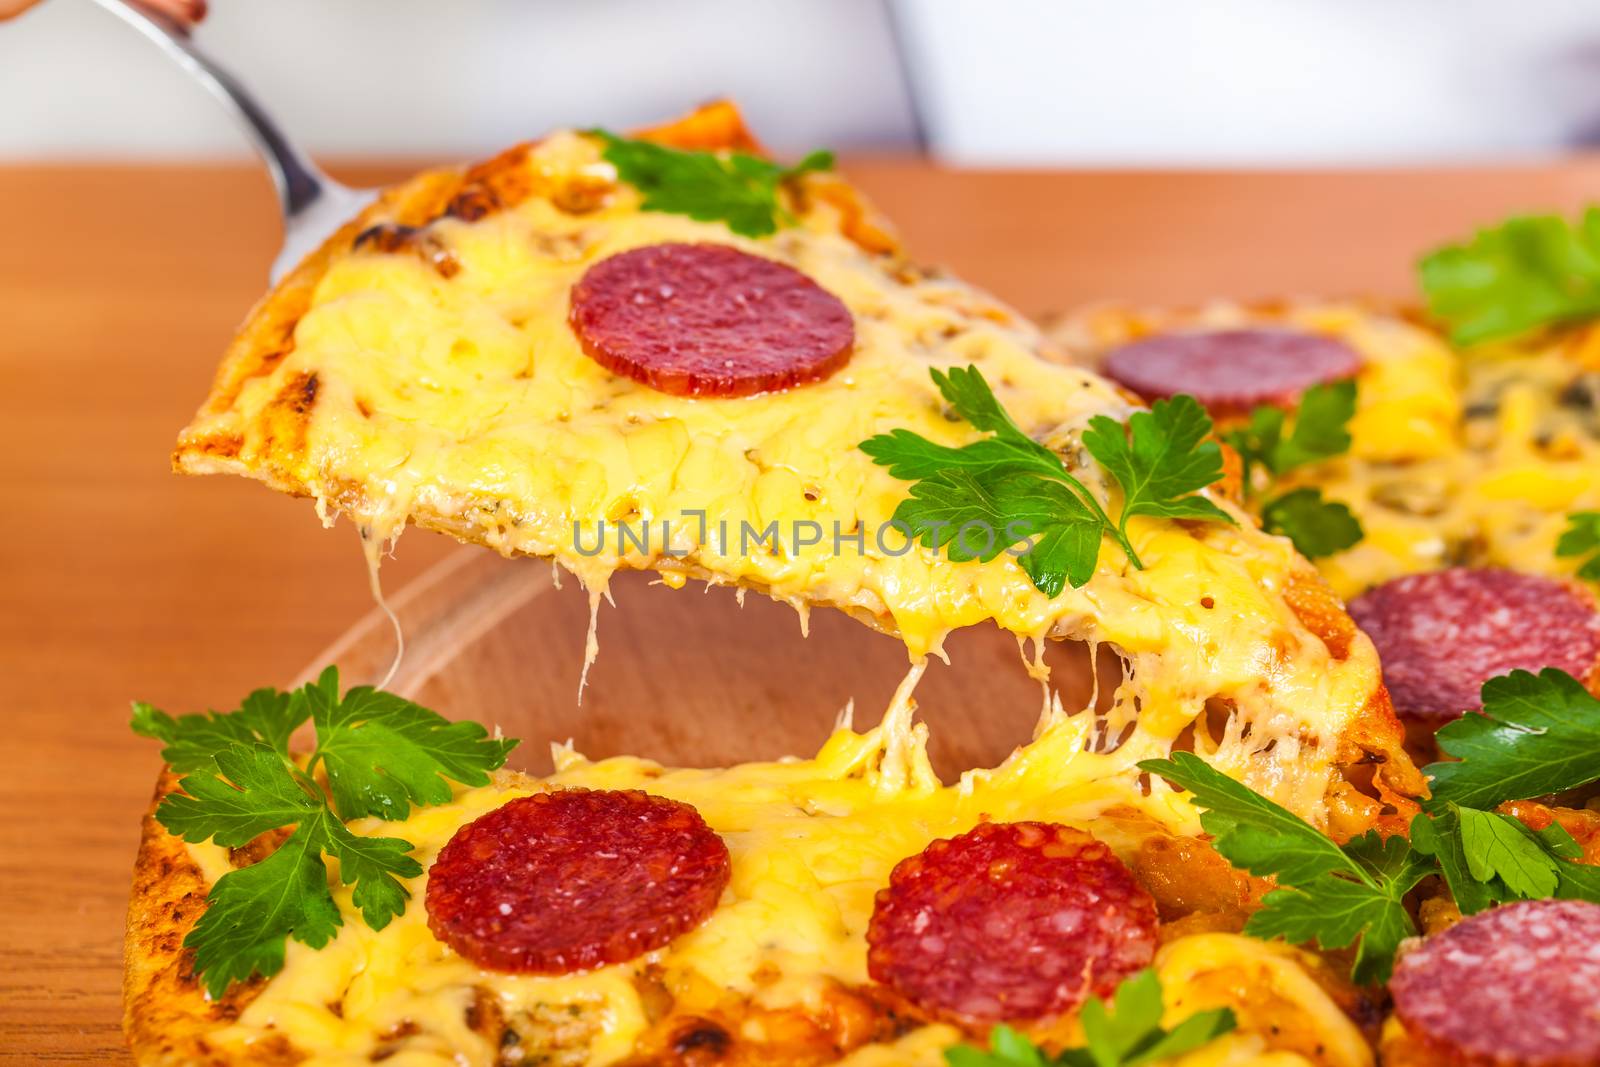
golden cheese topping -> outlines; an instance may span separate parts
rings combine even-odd
[[[1571,512],[1600,508],[1600,332],[1580,332],[1528,343],[1477,346],[1440,361],[1407,360],[1403,365],[1405,381],[1397,392],[1394,371],[1385,361],[1374,361],[1359,379],[1360,410],[1352,425],[1353,444],[1350,457],[1310,469],[1292,482],[1320,486],[1328,497],[1346,502],[1360,518],[1367,535],[1359,545],[1318,563],[1335,588],[1347,597],[1399,575],[1451,566],[1502,566],[1534,574],[1571,575],[1580,561],[1556,557],[1555,546]],[[1409,423],[1400,407],[1413,413]]]
[[[422,903],[426,875],[409,880],[409,908],[379,932],[352,920],[320,951],[291,941],[284,967],[212,1042],[226,1051],[280,1034],[325,1067],[383,1062],[422,1065],[493,1064],[503,1050],[469,1023],[486,997],[532,1062],[611,1064],[628,1056],[652,1020],[646,987],[664,986],[678,1013],[710,1015],[732,1000],[769,1010],[817,1014],[830,989],[867,986],[865,928],[892,866],[936,839],[968,831],[981,819],[1042,819],[1088,829],[1126,858],[1151,834],[1198,832],[1193,807],[1159,782],[1146,794],[1127,785],[1135,762],[1162,750],[1144,738],[1110,752],[1094,752],[1094,715],[1052,713],[1037,738],[996,769],[971,771],[951,786],[938,784],[926,759],[926,727],[910,724],[910,707],[901,705],[879,727],[860,733],[842,725],[815,757],[713,770],[668,769],[631,756],[592,763],[565,747],[555,750],[556,772],[542,781],[506,774],[493,786],[461,790],[449,805],[420,809],[404,822],[356,821],[354,832],[406,838],[425,869],[460,826],[515,797],[550,788],[642,789],[692,804],[728,844],[733,876],[716,911],[698,929],[635,961],[559,978],[481,971],[432,937]],[[1177,1061],[1189,1065],[1322,1063],[1336,1067],[1371,1067],[1360,1033],[1302,968],[1295,950],[1231,934],[1199,934],[1167,944],[1157,960],[1173,1022],[1205,1007],[1232,1006],[1241,1018],[1237,1034]],[[941,1063],[940,1051],[960,1038],[954,1029],[940,1025],[920,1028],[891,1043],[863,1048],[843,1062],[855,1065]],[[189,848],[211,879],[229,870],[226,851],[208,844]],[[342,911],[353,915],[347,887],[336,892]]]
[[[1138,570],[1109,542],[1088,585],[1045,597],[1010,556],[959,565],[905,538],[889,521],[908,488],[856,448],[866,437],[901,428],[956,446],[982,435],[947,412],[928,370],[975,363],[1022,428],[1059,451],[1078,475],[1107,497],[1116,491],[1078,446],[1078,433],[1095,413],[1124,419],[1133,409],[1124,395],[1090,372],[1053,360],[1037,331],[985,295],[849,240],[838,208],[820,196],[794,204],[799,223],[761,241],[737,237],[721,224],[640,210],[637,190],[619,182],[592,138],[568,132],[532,147],[525,165],[544,184],[580,178],[591,193],[577,211],[562,197],[537,195],[472,221],[445,216],[428,225],[428,246],[447,262],[365,246],[331,260],[293,329],[292,345],[269,372],[248,379],[225,410],[207,409],[180,441],[179,464],[190,470],[239,469],[311,493],[327,518],[348,513],[376,543],[396,537],[408,518],[514,553],[550,557],[580,575],[596,599],[617,568],[646,568],[761,589],[799,606],[830,603],[901,636],[915,662],[938,652],[950,629],[992,621],[1023,638],[1070,638],[1114,646],[1132,677],[1119,693],[1112,729],[1131,723],[1165,748],[1208,706],[1233,709],[1226,730],[1195,742],[1202,755],[1319,824],[1338,740],[1367,709],[1380,683],[1372,647],[1359,635],[1333,652],[1286,604],[1287,586],[1314,578],[1289,545],[1251,527],[1135,519],[1128,533],[1146,568]],[[845,303],[855,322],[856,349],[847,365],[823,382],[742,399],[699,399],[669,395],[609,373],[584,354],[567,322],[571,287],[590,265],[617,252],[665,242],[718,242],[792,265]],[[210,464],[199,442],[232,434],[242,439],[236,462]],[[284,430],[285,404],[305,418],[294,434]]]

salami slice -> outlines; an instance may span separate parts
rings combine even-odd
[[[690,805],[638,791],[568,789],[516,799],[460,828],[430,867],[425,901],[432,932],[471,962],[496,971],[562,974],[625,961],[665,945],[709,917],[730,877],[728,848]]]
[[[1311,386],[1351,377],[1361,369],[1362,359],[1352,347],[1330,336],[1283,328],[1256,328],[1164,333],[1136,341],[1113,350],[1104,360],[1103,373],[1149,401],[1187,392],[1216,413],[1240,413],[1260,404],[1293,405],[1300,393]]]
[[[609,257],[591,266],[571,292],[570,322],[586,353],[605,368],[674,395],[736,397],[790,387],[829,376],[847,362],[854,344],[854,323],[846,305],[807,276],[786,265],[724,245],[672,243],[639,248]]]
[[[1568,899],[1519,902],[1475,914],[1401,956],[1390,982],[1397,1016],[1409,1035],[1445,1062],[1510,1067],[1591,1067],[1600,1060],[1600,905]]]
[[[1576,587],[1554,579],[1499,569],[1457,568],[1396,578],[1357,597],[1348,605],[1352,618],[1372,638],[1380,657],[1383,676],[1398,713],[1437,726],[1481,705],[1479,690],[1486,679],[1520,668],[1534,672],[1550,666],[1582,679],[1600,662],[1600,615],[1591,599]]]
[[[974,1027],[1002,1021],[1047,1019],[1076,1010],[1091,994],[1108,996],[1119,982],[1152,961],[1158,921],[1155,903],[1108,847],[1083,831],[1043,822],[986,823],[959,837],[933,842],[923,853],[900,862],[879,894],[867,933],[869,974],[930,1015]]]

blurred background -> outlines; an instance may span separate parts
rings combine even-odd
[[[658,119],[711,96],[732,95],[775,149],[925,150],[950,163],[1004,166],[1261,166],[1441,162],[1537,157],[1600,142],[1600,4],[1593,0],[787,0],[337,0],[215,0],[200,40],[250,84],[312,152],[437,158],[475,155],[574,120],[622,127]],[[0,30],[0,159],[227,158],[248,151],[238,132],[170,63],[86,0],[53,0]]]

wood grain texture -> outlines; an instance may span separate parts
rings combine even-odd
[[[261,290],[278,234],[267,182],[250,167],[0,169],[0,501],[0,662],[9,758],[0,779],[0,1063],[126,1063],[117,1026],[122,922],[138,825],[158,764],[153,746],[126,732],[127,699],[138,696],[179,712],[227,704],[258,683],[289,679],[371,607],[354,535],[347,526],[323,532],[307,505],[231,479],[181,479],[167,472],[173,435],[191,413],[235,324]],[[918,258],[947,264],[1032,314],[1093,300],[1178,301],[1304,293],[1406,295],[1416,250],[1514,209],[1571,209],[1600,191],[1600,159],[1513,168],[1376,173],[1130,174],[953,174],[913,161],[859,160],[846,168],[899,225]],[[584,606],[572,589],[514,612],[522,643],[481,653],[480,673],[542,670],[559,705],[547,710],[474,708],[475,694],[439,679],[421,690],[448,713],[579,732],[597,753],[628,746],[668,760],[743,754],[751,744],[820,738],[846,695],[873,707],[900,653],[844,619],[814,620],[814,641],[799,646],[794,617],[766,603],[736,615],[721,591],[698,618],[684,596],[630,582],[618,598],[644,607],[637,618],[603,613],[595,687],[582,712],[572,707]],[[714,660],[675,656],[674,641],[745,642],[781,627],[793,643],[785,672],[718,673]],[[410,534],[383,573],[394,590],[449,551],[439,538]],[[682,693],[741,717],[735,734],[673,710]],[[982,750],[1027,725],[999,722],[963,742]],[[990,637],[974,635],[969,659],[1013,654]],[[959,716],[959,699],[929,690],[929,714]],[[411,167],[348,169],[352,181],[404,174]],[[763,719],[785,724],[767,738]],[[676,619],[668,634],[650,621]]]

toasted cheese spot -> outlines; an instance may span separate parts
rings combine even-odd
[[[365,229],[355,239],[352,251],[367,250],[391,254],[406,252],[417,255],[432,266],[443,278],[453,277],[460,269],[460,263],[426,229],[395,223],[381,223]]]

